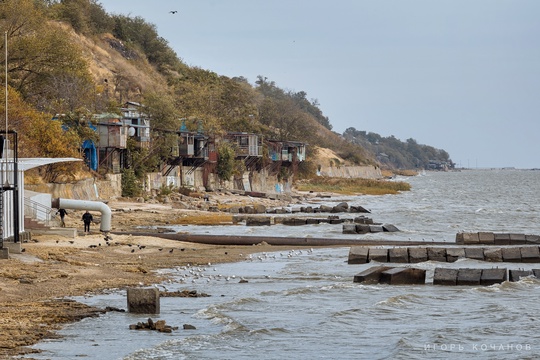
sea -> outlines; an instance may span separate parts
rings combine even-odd
[[[67,325],[60,332],[61,338],[42,341],[33,347],[43,352],[25,357],[39,359],[123,359],[128,360],[161,359],[489,359],[540,359],[540,281],[530,277],[491,286],[385,285],[367,285],[353,282],[354,275],[375,264],[347,265],[349,246],[327,248],[296,248],[241,257],[238,262],[225,264],[201,264],[162,270],[172,276],[172,280],[155,286],[169,291],[194,290],[211,296],[194,298],[160,298],[160,315],[142,315],[123,312],[112,312]],[[451,172],[427,172],[420,176],[397,178],[411,184],[412,190],[395,195],[313,198],[304,205],[333,204],[344,201],[351,205],[360,205],[370,210],[373,221],[395,225],[400,232],[357,235],[343,235],[341,225],[320,225],[248,227],[244,225],[203,227],[191,226],[171,227],[171,231],[198,233],[334,238],[442,241],[453,243],[458,232],[496,232],[540,234],[540,170],[474,169]],[[101,307],[127,308],[125,291],[114,289],[103,295],[72,298],[86,304]],[[456,263],[444,264],[430,261],[414,265],[425,269],[432,278],[435,266],[492,268],[495,264],[460,258]],[[171,333],[129,330],[129,325],[146,321],[149,317],[179,328]],[[529,269],[540,268],[540,264],[508,264],[498,266]],[[195,329],[183,329],[184,324],[192,325]]]

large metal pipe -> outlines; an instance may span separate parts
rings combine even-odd
[[[101,211],[101,219],[100,230],[103,232],[110,232],[111,228],[111,221],[112,213],[108,205],[102,202],[98,201],[78,200],[57,198],[52,200],[52,208],[60,209],[61,208],[65,209],[86,210]]]

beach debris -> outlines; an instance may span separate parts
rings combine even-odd
[[[167,333],[170,333],[174,330],[178,330],[178,327],[174,327],[169,325],[166,325],[166,321],[164,320],[159,320],[154,322],[150,317],[146,322],[138,322],[137,324],[133,324],[129,325],[129,329],[132,330],[150,330]]]

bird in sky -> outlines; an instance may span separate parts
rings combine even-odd
[[[169,11],[169,13],[174,14],[175,14],[178,12],[175,10],[171,11]]]

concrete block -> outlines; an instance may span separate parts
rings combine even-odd
[[[395,226],[391,224],[384,224],[382,227],[385,232],[399,232],[400,230]]]
[[[463,245],[464,243],[464,233],[459,232],[461,233],[456,233],[456,237],[455,242],[456,244]]]
[[[435,268],[433,280],[433,284],[436,285],[456,285],[457,283],[457,279],[458,269]]]
[[[10,241],[4,241],[3,244],[3,248],[8,249],[9,253],[16,254],[21,254],[22,250],[22,247],[21,242],[17,242],[17,243]]]
[[[463,236],[464,244],[468,244],[468,245],[472,244],[477,245],[475,244],[479,244],[479,238],[478,233],[463,233]]]
[[[501,248],[503,260],[505,262],[521,262],[521,253],[520,248],[516,247],[510,247],[506,248]]]
[[[376,266],[365,270],[358,274],[354,276],[353,281],[353,282],[358,283],[366,283],[368,284],[379,283],[380,276],[382,272],[387,270],[390,268],[386,266]]]
[[[160,299],[159,290],[156,288],[127,288],[127,298],[128,312],[132,313],[143,314],[160,314]]]
[[[495,233],[494,236],[494,244],[497,245],[510,245],[510,234],[504,233]]]
[[[424,262],[428,260],[427,251],[427,249],[423,247],[417,247],[419,248],[414,247],[410,247],[408,248],[409,256],[409,262],[411,263],[415,263]]]
[[[366,224],[356,224],[356,232],[359,234],[365,234],[369,232],[370,232],[370,226]]]
[[[399,247],[397,248],[390,248],[388,251],[389,258],[389,262],[394,263],[409,263],[408,250],[406,247]]]
[[[482,269],[471,269],[466,268],[462,269],[459,269],[458,272],[457,278],[456,285],[480,285],[481,283],[481,279]]]
[[[526,238],[525,234],[510,234],[510,244],[513,245],[522,244],[526,244]]]
[[[320,223],[320,220],[316,218],[307,218],[306,220],[306,224],[309,225],[315,225]],[[356,229],[355,232],[356,234]]]
[[[384,231],[383,226],[379,225],[369,225],[369,229],[371,233],[385,232]]]
[[[503,261],[502,252],[501,248],[485,248],[484,251],[484,257],[485,261],[494,262],[501,262]]]
[[[540,244],[540,236],[538,235],[526,235],[526,242],[532,244]]]
[[[271,218],[269,217],[247,217],[246,220],[246,226],[267,226],[271,225]]]
[[[474,259],[482,261],[484,261],[484,252],[483,248],[471,247],[472,248],[466,247],[465,250],[465,257],[470,259]]]
[[[538,246],[528,246],[524,247],[520,248],[522,262],[533,263],[540,262],[540,252]]]
[[[479,243],[483,244],[492,245],[494,244],[494,233],[492,232],[480,232],[478,233],[479,239]]]
[[[4,259],[5,260],[9,259],[9,249],[7,248],[1,248],[0,251],[0,259]]]
[[[380,276],[380,283],[384,283],[394,285],[421,284],[425,284],[425,278],[426,272],[424,269],[406,268],[401,268],[391,268],[382,272]]]
[[[487,286],[501,283],[507,280],[507,269],[505,268],[497,268],[495,269],[484,269],[482,270],[481,281],[481,285],[485,285]]]
[[[520,280],[520,278],[529,276],[534,275],[533,271],[531,270],[518,270],[513,269],[509,270],[509,281],[514,282],[516,282]]]
[[[533,274],[536,278],[540,279],[540,269],[532,269],[533,273]]]
[[[458,258],[465,258],[465,248],[449,247],[446,250],[447,262],[453,262],[457,261]]]
[[[343,224],[342,233],[345,234],[357,234],[356,229],[356,225],[354,224]]]
[[[384,248],[373,248],[372,246],[369,250],[368,257],[368,261],[388,262],[388,249]]]
[[[364,264],[368,262],[368,253],[369,249],[368,247],[358,246],[354,246],[350,248],[348,260],[348,264]]]
[[[440,247],[429,247],[428,246],[427,251],[428,260],[432,261],[445,262],[447,261],[446,254],[446,248]]]

